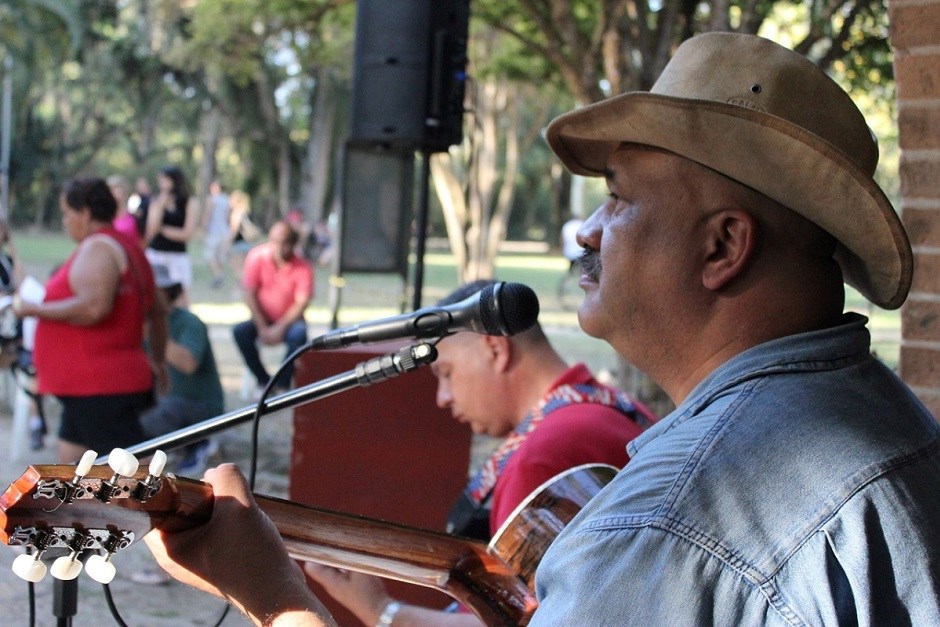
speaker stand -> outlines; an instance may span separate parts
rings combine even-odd
[[[429,161],[432,153],[424,148],[421,152],[421,161],[419,201],[416,216],[415,253],[415,261],[413,291],[412,311],[422,308],[422,297],[424,274],[424,260],[426,245],[429,205],[430,168]]]

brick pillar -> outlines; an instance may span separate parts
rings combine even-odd
[[[901,193],[901,215],[913,245],[915,267],[911,293],[901,312],[901,346],[899,368],[900,375],[934,414],[940,418],[940,0],[890,0],[889,5],[891,43],[894,51],[894,68],[897,81]]]

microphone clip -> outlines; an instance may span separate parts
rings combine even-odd
[[[436,347],[428,342],[402,348],[398,352],[382,355],[356,365],[355,374],[357,382],[360,386],[365,387],[414,370],[422,366],[434,362],[438,355]]]

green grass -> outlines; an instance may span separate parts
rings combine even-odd
[[[539,295],[541,309],[540,320],[559,351],[570,361],[583,361],[596,370],[616,371],[618,358],[606,343],[586,336],[578,327],[576,312],[562,310],[556,294],[557,282],[567,268],[567,261],[557,254],[512,252],[501,254],[497,261],[497,279],[526,283]],[[344,277],[345,284],[341,291],[337,323],[345,326],[410,310],[411,300],[400,277],[392,274],[353,274]],[[195,284],[191,293],[192,308],[210,324],[226,324],[245,319],[247,312],[235,287],[230,283],[222,290],[211,290],[209,273],[202,257],[202,244],[198,241],[191,247]],[[65,260],[74,248],[74,243],[62,233],[14,232],[13,239],[22,264],[28,273],[44,282],[54,266]],[[869,326],[873,336],[873,349],[891,368],[897,365],[900,340],[900,317],[897,311],[889,312],[870,305],[859,293],[848,287],[846,295],[846,309],[860,312],[870,318]],[[447,251],[431,248],[425,256],[423,302],[426,306],[449,292],[458,281],[453,259]],[[327,327],[331,320],[330,270],[318,267],[316,274],[316,295],[307,315],[312,325]]]

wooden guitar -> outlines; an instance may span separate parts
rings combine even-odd
[[[292,557],[403,581],[440,590],[469,607],[488,625],[526,625],[536,607],[533,585],[535,567],[559,531],[617,473],[614,467],[603,465],[585,465],[562,473],[535,491],[506,522],[490,544],[343,513],[327,511],[276,498],[256,495],[256,501],[277,527]],[[39,465],[31,467],[0,496],[0,540],[9,545],[27,545],[40,552],[53,548],[65,548],[75,556],[84,551],[104,551],[109,564],[110,555],[136,541],[153,528],[180,530],[195,527],[210,518],[213,501],[210,485],[170,474],[158,478],[142,471],[123,477],[105,466],[92,466],[84,476],[76,476],[74,465]]]

